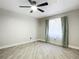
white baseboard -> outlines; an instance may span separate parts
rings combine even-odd
[[[39,39],[36,41],[44,41],[45,43],[45,40],[43,39]]]
[[[78,49],[79,51],[79,47],[77,46],[75,46],[69,45],[69,49],[70,48]]]
[[[31,40],[33,41],[23,42],[10,45],[6,45],[1,47],[0,48],[1,49],[12,47],[24,44],[37,41],[38,40]]]

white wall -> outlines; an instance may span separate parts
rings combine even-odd
[[[75,10],[73,11],[67,12],[65,13],[52,16],[46,18],[40,19],[41,25],[39,22],[40,25],[38,26],[42,29],[38,29],[40,30],[38,31],[42,33],[38,36],[40,36],[39,38],[44,39],[45,35],[43,35],[45,30],[44,28],[45,26],[45,19],[48,19],[53,18],[51,19],[64,16],[68,16],[69,26],[69,46],[73,48],[78,48],[79,50],[79,10]],[[54,40],[53,43],[55,42]],[[43,36],[41,36],[41,35],[42,35]]]
[[[69,16],[69,46],[71,46],[75,47],[79,49],[79,10],[74,12],[73,12],[67,16]]]
[[[26,43],[37,39],[37,20],[34,18],[30,17],[26,15],[22,15],[9,11],[2,9],[0,9],[0,47],[2,47],[15,44],[26,42]],[[30,38],[30,37],[32,37],[31,41]]]

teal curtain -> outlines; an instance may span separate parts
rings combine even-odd
[[[45,20],[45,42],[48,42],[48,37],[49,25],[49,20]]]
[[[69,43],[68,37],[69,35],[69,29],[68,22],[68,18],[69,17],[65,16],[61,18],[62,23],[63,35],[63,47],[67,48]]]

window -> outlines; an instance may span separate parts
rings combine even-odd
[[[53,19],[50,19],[49,22],[49,38],[58,39],[60,39],[58,40],[62,39],[62,29],[61,18],[57,18]]]

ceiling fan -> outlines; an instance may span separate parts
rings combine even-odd
[[[28,0],[28,2],[33,6],[18,6],[21,8],[29,8],[33,9],[29,12],[31,13],[36,10],[40,11],[41,12],[46,12],[38,7],[47,6],[48,4],[48,2],[45,2],[41,4],[36,5],[36,1]]]

